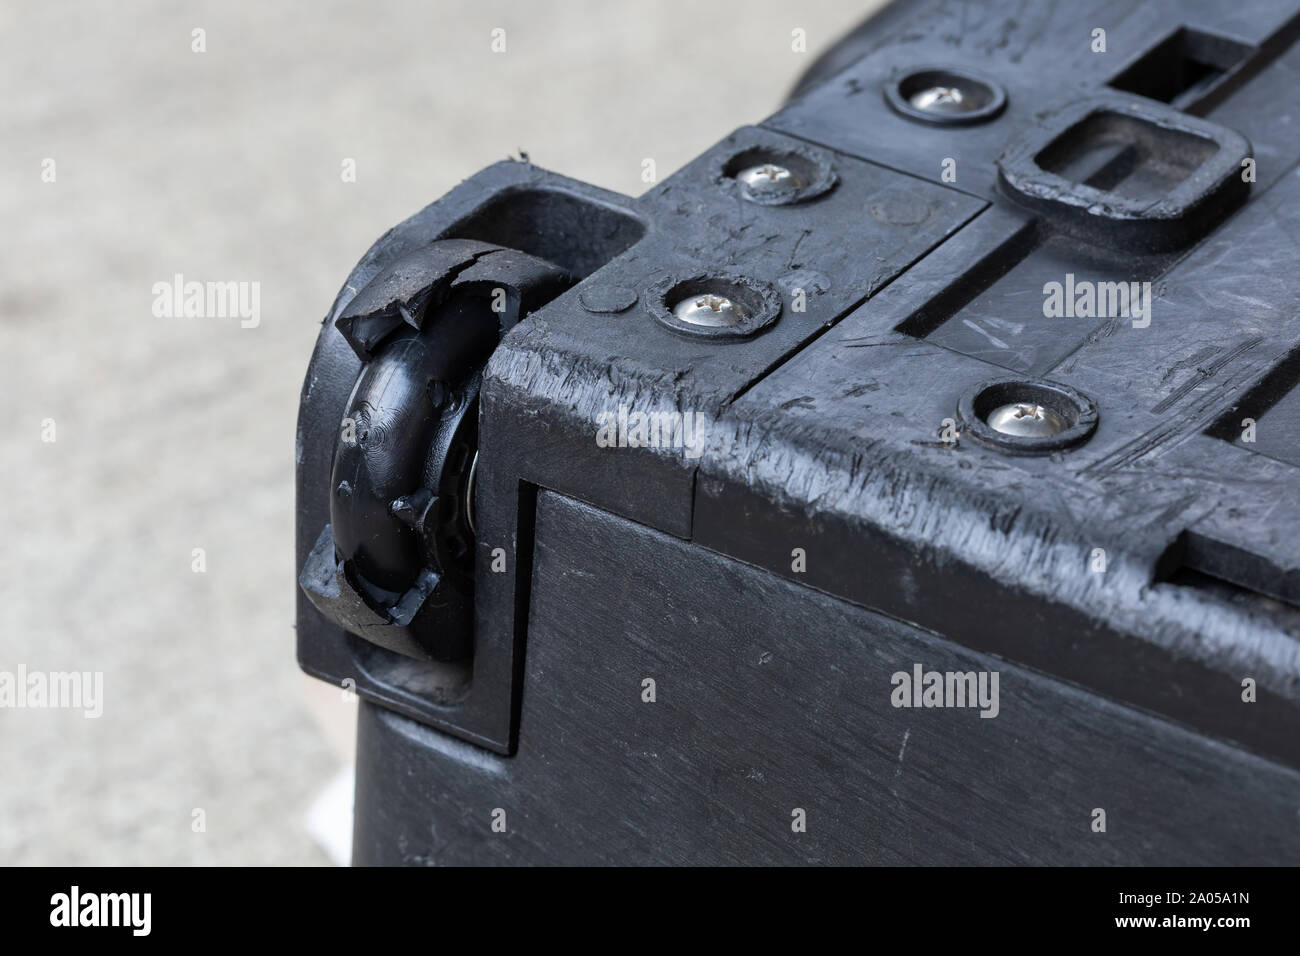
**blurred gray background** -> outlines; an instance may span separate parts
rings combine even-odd
[[[768,116],[819,52],[879,4],[876,0],[585,2],[242,3],[7,4],[0,9],[3,137],[0,172],[4,264],[0,289],[0,374],[5,419],[0,517],[0,671],[103,671],[103,717],[87,720],[79,711],[0,708],[0,864],[314,864],[328,861],[303,826],[308,807],[350,757],[354,704],[297,672],[293,646],[293,449],[297,396],[321,318],[349,269],[380,233],[486,165],[525,150],[534,163],[623,193],[642,193],[642,159],[653,158],[661,179],[736,127]],[[241,329],[239,319],[154,317],[152,286],[179,273],[188,280],[260,282],[260,326]],[[506,53],[490,51],[493,29],[506,30]],[[792,30],[806,30],[807,53],[792,51]],[[205,30],[206,53],[192,51],[194,29]],[[192,570],[194,548],[205,549],[206,572]],[[342,180],[344,160],[355,159],[356,182]],[[194,810],[202,810],[206,829],[193,831]],[[55,441],[41,440],[51,418]]]

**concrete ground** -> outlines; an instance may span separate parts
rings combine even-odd
[[[338,691],[300,676],[293,656],[293,445],[297,396],[321,317],[353,263],[380,233],[482,167],[524,149],[535,163],[621,192],[641,193],[644,158],[665,176],[735,127],[767,116],[819,51],[878,4],[843,0],[686,2],[283,2],[7,4],[0,8],[2,277],[0,288],[0,398],[4,414],[0,507],[0,679],[6,673],[103,672],[102,717],[71,710],[0,708],[0,864],[313,864],[327,861],[303,828],[307,807],[348,756],[353,709]],[[260,324],[242,329],[239,319],[156,316],[154,285],[180,274],[188,280],[260,283]],[[807,53],[792,51],[793,30],[806,30]],[[496,28],[505,30],[505,53],[490,49]],[[345,161],[355,160],[355,183],[342,177]]]

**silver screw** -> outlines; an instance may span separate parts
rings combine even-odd
[[[796,176],[789,168],[772,163],[766,163],[746,168],[737,173],[735,178],[739,181],[752,193],[761,193],[783,189],[798,188],[804,185],[800,177]]]
[[[681,321],[692,325],[710,327],[734,327],[750,316],[744,308],[727,297],[710,293],[690,295],[673,307],[673,315]]]
[[[1039,404],[1026,402],[1003,405],[989,413],[986,419],[988,426],[994,430],[1003,434],[1025,437],[1047,437],[1055,435],[1066,430],[1067,424],[1061,417],[1051,410]]]
[[[909,97],[910,103],[918,109],[933,113],[948,114],[957,114],[970,112],[977,108],[974,102],[969,100],[960,88],[951,86],[935,86],[918,91]]]

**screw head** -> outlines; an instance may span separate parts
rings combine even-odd
[[[686,297],[673,307],[673,315],[681,321],[691,325],[718,328],[733,327],[742,323],[749,315],[748,311],[730,298],[712,293],[700,293]]]
[[[917,108],[927,112],[945,114],[958,114],[972,112],[976,107],[972,100],[967,96],[960,87],[937,85],[917,91],[909,97],[910,103]]]
[[[1050,409],[1033,402],[1017,402],[1000,406],[989,413],[986,420],[989,427],[1002,434],[1027,437],[1050,437],[1064,432],[1069,425],[1060,416]]]
[[[775,191],[779,189],[797,189],[804,185],[803,180],[787,167],[773,163],[764,163],[741,170],[735,177],[750,193],[762,193]]]
[[[1043,455],[1066,450],[1085,442],[1097,428],[1099,415],[1095,402],[1070,386],[1046,380],[1005,377],[977,383],[962,395],[957,406],[957,418],[962,427],[962,435],[981,445],[1000,452],[1019,455]]]
[[[884,90],[886,99],[894,110],[910,118],[937,125],[961,125],[987,121],[998,115],[1006,105],[1006,93],[996,81],[959,69],[934,67],[917,69],[886,85]]]

